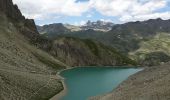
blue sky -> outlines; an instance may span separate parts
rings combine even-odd
[[[53,23],[65,23],[77,25],[81,25],[85,23],[85,22],[89,20],[94,21],[98,20],[111,21],[114,23],[123,23],[131,21],[141,21],[151,19],[159,18],[166,19],[170,19],[170,0],[13,0],[19,7],[24,15],[28,18],[31,18],[35,19],[36,24],[41,25]]]

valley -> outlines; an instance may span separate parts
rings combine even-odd
[[[0,100],[47,100],[62,92],[65,88],[64,83],[72,90],[76,89],[76,85],[81,88],[84,83],[88,82],[91,86],[97,88],[89,91],[88,85],[85,91],[87,93],[80,93],[79,99],[83,99],[90,98],[90,100],[141,100],[154,100],[158,99],[164,100],[168,100],[170,92],[169,79],[170,75],[169,73],[170,69],[169,65],[170,59],[170,20],[164,20],[160,18],[141,21],[130,22],[119,24],[115,24],[111,22],[102,20],[98,20],[94,22],[89,20],[83,25],[78,26],[69,24],[57,23],[41,26],[36,24],[33,19],[29,19],[24,16],[17,5],[11,0],[0,0]],[[67,99],[73,96],[71,100],[75,100],[75,95],[70,92],[64,96]],[[141,71],[136,69],[136,67],[145,69]],[[61,72],[61,77],[58,73],[63,70],[65,71]],[[85,90],[77,90],[73,92],[81,91],[82,92]],[[100,84],[96,85],[97,79]],[[81,84],[72,84],[75,82]],[[97,90],[100,86],[101,87],[99,91]],[[64,74],[66,70],[68,73]],[[103,82],[109,83],[107,85]],[[65,79],[64,81],[62,75]]]
[[[123,24],[114,24],[111,30],[109,31],[103,31],[92,29],[83,30],[75,31],[71,31],[66,33],[58,32],[62,34],[56,36],[66,36],[79,38],[84,39],[90,39],[101,42],[105,45],[112,47],[116,50],[125,55],[136,61],[139,65],[148,66],[161,65],[159,64],[168,62],[169,50],[170,46],[169,45],[169,35],[170,31],[169,27],[170,23],[170,20],[163,20],[159,18],[157,19],[151,19],[146,21],[142,21],[130,22]],[[51,37],[55,38],[55,36],[47,32],[46,35],[47,37]],[[155,59],[157,63],[155,63],[150,59]],[[154,57],[151,57],[150,54],[154,53]],[[166,58],[168,58],[164,59],[159,56],[162,56]]]

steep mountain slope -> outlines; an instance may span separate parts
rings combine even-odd
[[[158,33],[163,32],[167,33],[170,32],[170,27],[169,29],[170,24],[170,20],[154,19],[150,19],[152,20],[149,20],[141,22],[131,22],[123,24],[118,24],[113,26],[112,30],[107,33],[103,35],[104,34],[97,34],[100,32],[94,31],[93,30],[93,34],[97,35],[94,37],[90,37],[90,34],[85,34],[82,32],[78,33],[77,31],[75,34],[70,33],[70,35],[82,38],[88,38],[95,39],[104,43],[108,45],[110,45],[125,53],[135,50],[140,46],[137,44],[144,40],[150,38],[154,36]]]
[[[68,30],[61,24],[52,24],[50,25],[46,25],[42,27],[40,27],[48,33],[43,34],[40,41],[38,40],[39,43],[37,44],[41,44],[40,46],[47,44],[46,48],[47,49],[45,50],[58,59],[71,66],[78,66],[97,65],[129,65],[135,65],[135,62],[131,60],[125,56],[122,55],[114,49],[97,42],[95,42],[91,40],[90,39],[86,40],[75,38],[71,38],[72,34],[91,34],[92,37],[93,32],[96,32],[94,30],[78,31],[70,32],[64,30]],[[42,41],[42,38],[46,38],[51,40],[46,40]],[[99,34],[104,34],[104,32],[99,31],[98,30]],[[69,37],[68,33],[71,33],[70,36]],[[37,38],[35,42],[37,43]],[[39,30],[41,33],[40,29]],[[49,41],[48,43],[46,42]]]
[[[66,68],[66,65],[57,60],[53,57],[43,51],[39,49],[34,46],[30,45],[30,41],[33,40],[37,40],[37,36],[39,35],[37,31],[34,23],[33,20],[29,20],[24,18],[16,5],[13,5],[12,0],[0,0],[0,100],[14,100],[18,99],[25,100],[31,99],[32,100],[40,100],[47,99],[61,91],[63,88],[61,81],[57,79],[51,77],[55,77],[56,69]],[[50,66],[53,65],[55,66]]]
[[[86,39],[91,39],[99,41],[105,44],[106,45],[114,47],[116,49],[122,53],[131,57],[137,61],[139,61],[140,64],[146,65],[154,65],[152,62],[149,64],[150,60],[151,59],[141,59],[141,58],[137,52],[141,50],[139,49],[142,49],[144,45],[141,44],[147,44],[149,40],[150,41],[156,41],[154,42],[153,42],[148,46],[147,50],[151,51],[149,52],[143,52],[143,55],[148,55],[148,53],[153,53],[158,51],[161,52],[166,52],[166,55],[170,47],[168,44],[169,38],[165,38],[168,37],[169,37],[170,29],[170,20],[154,19],[150,19],[152,20],[149,20],[141,22],[137,21],[138,22],[131,22],[123,24],[113,26],[112,30],[106,33],[92,30],[88,30],[82,31],[72,32],[66,35],[69,36],[76,37]],[[162,62],[167,62],[167,59],[163,60],[159,59],[159,58],[157,55],[158,60],[156,61],[160,62],[158,64]],[[159,47],[157,45],[161,45],[159,43],[166,45],[166,47],[159,46]],[[161,36],[160,39],[155,39],[153,38],[158,37]],[[161,40],[164,40],[164,38],[167,42]],[[158,35],[160,34],[165,34],[163,35]],[[147,62],[148,62],[148,64],[144,63]],[[157,51],[156,48],[158,49],[159,48]]]
[[[146,21],[140,22],[131,22],[123,24],[117,25],[115,25],[112,29],[104,38],[114,46],[115,45],[120,45],[119,49],[125,52],[127,52],[135,50],[139,47],[139,42],[151,37],[155,36],[158,33],[162,32],[166,32],[166,33],[170,32],[169,25],[170,27],[170,20],[155,19],[151,19]],[[117,41],[121,41],[122,42],[117,42]],[[121,48],[124,47],[126,48]],[[127,45],[129,46],[126,46]]]
[[[67,64],[71,66],[80,66],[97,65],[135,65],[136,63],[130,59],[128,57],[124,56],[115,50],[114,48],[106,46],[98,42],[93,41],[88,39],[81,39],[69,37],[59,37],[54,40],[53,45],[50,50],[49,49],[50,54],[59,59]]]
[[[147,68],[144,70],[132,76],[127,80],[125,81],[121,84],[113,91],[109,93],[102,96],[94,97],[90,99],[93,100],[169,100],[170,97],[169,93],[170,95],[170,63],[166,63],[168,64],[164,64],[164,65]]]

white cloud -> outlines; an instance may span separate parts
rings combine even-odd
[[[149,1],[144,3],[140,2],[135,2],[131,5],[130,9],[132,9],[128,12],[131,13],[133,15],[146,14],[151,13],[156,10],[160,9],[166,6],[167,2],[164,0],[149,0]]]
[[[93,5],[93,9],[94,8],[99,12],[104,15],[111,16],[116,16],[120,18],[120,21],[126,22],[129,21],[140,20],[144,20],[152,18],[160,18],[158,17],[165,19],[170,18],[169,13],[170,12],[166,12],[158,13],[157,10],[164,8],[165,8],[170,0],[91,0],[90,4]]]
[[[100,19],[100,21],[107,22],[114,22],[110,19]]]
[[[83,20],[79,22],[74,22],[73,25],[77,26],[81,26],[85,25],[87,21]]]
[[[97,10],[99,12],[104,15],[111,16],[116,16],[120,15],[128,10],[129,7],[134,0],[90,0],[90,2],[91,6]]]
[[[92,10],[90,9],[94,9],[100,13],[105,16],[108,16],[119,17],[119,20],[124,22],[131,21],[140,20],[144,20],[152,18],[156,18],[160,17],[161,18],[166,19],[170,18],[170,11],[158,12],[159,9],[165,8],[170,0],[90,0],[87,2],[76,2],[76,0],[12,0],[19,5],[19,7],[23,13],[26,17],[38,19],[38,20],[50,18],[54,18],[54,16],[82,16],[83,13],[91,12]],[[89,17],[93,17],[90,14],[85,17],[91,18]]]
[[[81,26],[86,24],[87,21],[81,21],[80,24]]]
[[[89,14],[85,17],[90,18],[93,16],[90,14]]]
[[[77,2],[76,4],[76,0],[21,0],[23,1],[19,0],[13,0],[14,2],[14,3],[18,4],[19,7],[25,16],[31,18],[39,18],[46,17],[48,14],[48,17],[51,13],[51,15],[55,14],[59,14],[69,16],[79,16],[83,13],[87,11],[90,7],[89,8],[89,3],[87,2]]]
[[[165,20],[170,19],[170,12],[164,12],[162,13],[154,13],[141,15],[137,15],[133,16],[129,15],[125,15],[120,18],[120,20],[124,22],[133,21],[143,21],[149,19],[161,18]]]

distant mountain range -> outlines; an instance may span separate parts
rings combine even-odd
[[[47,25],[39,26],[37,24],[37,28],[38,30],[41,34],[45,34],[46,33],[56,35],[54,34],[60,35],[65,34],[69,32],[72,32],[79,31],[93,29],[91,30],[100,31],[106,32],[110,30],[111,30],[114,25],[112,22],[108,22],[99,20],[95,22],[88,21],[85,25],[79,26],[72,25],[68,24],[56,23]]]
[[[166,57],[164,56],[168,56],[169,59],[170,54],[169,52],[170,44],[168,41],[170,40],[169,36],[170,30],[170,20],[163,20],[159,18],[157,19],[151,19],[146,21],[142,21],[130,22],[123,24],[118,24],[106,23],[101,21],[93,22],[88,21],[84,26],[79,27],[79,30],[73,31],[67,31],[62,32],[65,34],[60,34],[60,35],[80,38],[87,39],[92,39],[103,43],[106,45],[111,46],[115,48],[119,51],[121,52],[142,64],[149,65],[157,65],[157,63],[166,62],[170,60],[164,60],[166,59],[159,57],[161,56]],[[109,31],[103,31],[99,30],[100,26],[104,28],[104,25],[111,27],[112,25],[112,29]],[[51,35],[51,33],[47,32],[46,36],[52,37],[54,38],[58,36],[58,32],[52,32],[56,35]],[[161,44],[159,43],[166,44],[166,46],[165,47],[161,46],[157,46]],[[68,28],[63,25],[64,28],[61,29],[69,30]],[[151,52],[151,54],[155,54],[157,55],[153,56],[149,56]],[[154,59],[157,61],[156,62],[152,62],[154,61],[150,59]],[[150,43],[150,47],[147,46],[146,43],[149,45]],[[156,37],[158,38],[158,36],[160,40],[157,40]],[[166,41],[159,41],[161,40],[165,40],[166,38]],[[154,41],[154,43],[150,42]],[[156,52],[160,53],[156,54]],[[109,29],[110,28],[105,28],[107,29]],[[98,28],[98,30],[95,29]]]
[[[98,31],[102,31],[106,32],[110,30],[111,30],[114,25],[112,22],[103,21],[99,20],[95,22],[91,22],[90,19],[85,25],[81,26],[82,31],[83,30],[87,30],[92,29]]]

